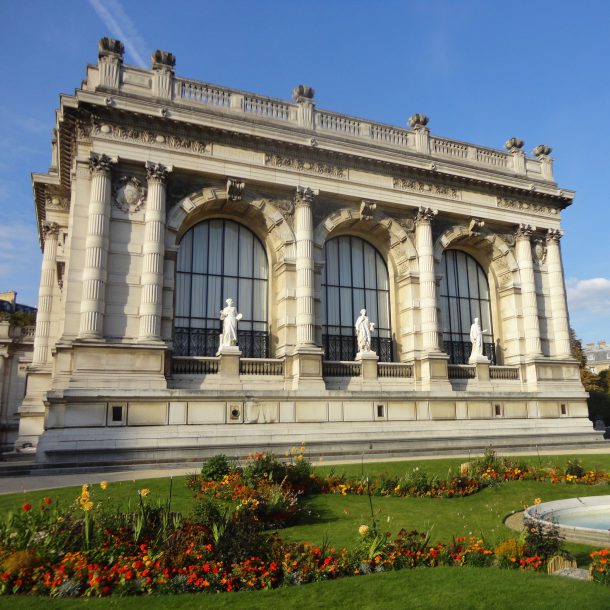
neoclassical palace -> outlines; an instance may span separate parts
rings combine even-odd
[[[498,448],[575,447],[600,441],[587,416],[586,397],[571,350],[560,246],[562,213],[575,195],[554,182],[550,147],[541,144],[528,157],[519,138],[509,139],[504,152],[431,135],[426,115],[414,114],[404,129],[316,108],[312,87],[297,85],[291,102],[177,77],[172,53],[155,51],[150,70],[123,65],[123,44],[107,38],[100,40],[98,64],[87,67],[86,79],[73,95],[62,95],[52,139],[52,164],[47,174],[33,174],[35,205],[43,257],[36,333],[16,448],[37,447],[37,461],[56,464],[195,460],[219,452],[241,455],[257,450],[281,452],[304,441],[312,452],[331,456],[479,449],[491,443]],[[237,309],[237,344],[219,348],[227,298]],[[372,326],[369,350],[358,352],[355,323],[363,308]],[[480,320],[483,356],[472,360],[470,331],[475,317]]]

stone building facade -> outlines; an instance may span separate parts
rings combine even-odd
[[[316,108],[313,89],[298,85],[289,102],[177,77],[172,53],[154,52],[150,71],[124,65],[122,43],[102,38],[97,65],[88,66],[86,79],[74,95],[62,95],[52,145],[52,167],[32,177],[43,257],[35,346],[17,444],[37,444],[39,461],[58,463],[193,459],[218,452],[281,451],[298,441],[323,454],[461,449],[486,446],[581,445],[599,440],[587,418],[586,398],[570,348],[560,245],[560,217],[575,195],[554,183],[550,147],[537,146],[531,159],[518,138],[509,139],[506,152],[433,136],[424,115],[413,114],[406,130]],[[231,297],[240,313],[237,348],[218,352],[219,312]],[[363,307],[374,324],[372,351],[356,355],[354,321]],[[470,325],[476,316],[481,320],[485,358],[468,365]]]

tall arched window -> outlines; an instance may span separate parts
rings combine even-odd
[[[450,362],[454,364],[467,364],[471,352],[470,329],[474,319],[478,317],[483,331],[484,353],[495,365],[495,356],[489,287],[486,275],[480,265],[468,254],[455,250],[448,250],[443,253],[441,264],[442,281],[440,291],[440,297],[443,333],[443,349],[450,357]]]
[[[219,337],[222,325],[218,315],[227,298],[232,298],[243,317],[238,326],[238,343],[244,357],[268,357],[267,311],[268,307],[268,265],[264,248],[256,236],[246,227],[231,220],[215,219],[199,223],[186,232],[181,241],[178,253],[176,272],[176,290],[174,332],[174,354],[185,356],[214,356],[219,346]]]
[[[375,248],[360,238],[352,236],[342,236],[328,240],[325,245],[325,265],[322,281],[324,300],[323,307],[323,344],[326,359],[335,361],[342,360],[353,360],[356,354],[357,348],[354,324],[362,308],[366,309],[369,319],[376,324],[372,337],[372,349],[376,351],[381,361],[392,361],[393,354],[390,315],[388,270],[382,257]]]

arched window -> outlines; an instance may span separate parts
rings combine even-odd
[[[455,250],[448,250],[443,253],[441,264],[442,281],[440,291],[440,296],[443,336],[443,349],[450,357],[450,362],[454,364],[463,364],[467,363],[471,353],[470,328],[475,318],[479,318],[480,324],[483,331],[484,353],[495,365],[495,356],[489,287],[486,275],[480,265],[468,254]]]
[[[199,223],[186,232],[181,241],[177,259],[174,334],[174,354],[184,356],[214,356],[219,346],[219,337],[222,327],[219,314],[227,298],[232,298],[243,317],[238,325],[238,343],[244,357],[268,357],[267,313],[268,305],[268,265],[264,248],[256,236],[246,227],[231,220],[215,219]]]
[[[381,361],[392,361],[393,354],[390,315],[388,270],[382,257],[376,249],[362,239],[352,236],[342,236],[328,240],[325,245],[325,265],[322,281],[324,302],[322,308],[323,345],[326,359],[335,361],[355,359],[357,348],[354,324],[362,308],[366,309],[370,321],[375,323],[375,329],[372,335],[372,349],[376,351]]]

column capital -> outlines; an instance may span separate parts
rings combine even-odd
[[[167,180],[168,176],[173,170],[173,166],[166,166],[162,164],[149,161],[146,161],[145,168],[146,168],[147,176],[148,181],[155,181],[164,182]]]
[[[301,186],[297,186],[295,198],[295,202],[296,206],[300,206],[304,205],[309,206],[313,201],[315,197],[319,195],[319,190],[307,187]]]
[[[42,224],[42,228],[43,236],[45,237],[50,234],[51,235],[58,235],[60,227],[58,223],[45,220]]]
[[[546,233],[546,242],[548,243],[552,242],[558,244],[560,239],[563,237],[564,233],[561,229],[548,229]]]
[[[245,181],[239,178],[233,178],[229,177],[227,180],[226,187],[227,199],[231,201],[241,201],[245,187]]]
[[[89,161],[89,168],[92,175],[99,174],[109,174],[112,164],[117,162],[117,158],[112,158],[104,154],[91,153]]]
[[[536,229],[536,227],[532,225],[526,224],[519,224],[515,231],[515,235],[517,239],[525,239],[529,240]]]
[[[425,207],[421,206],[418,210],[416,214],[415,219],[416,224],[427,223],[429,224],[438,213],[438,210],[430,208]]]

